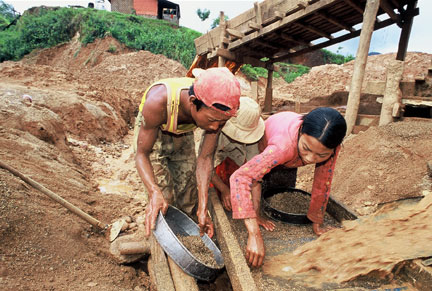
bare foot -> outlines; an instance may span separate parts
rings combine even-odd
[[[270,220],[262,218],[264,217],[258,216],[257,217],[257,221],[259,226],[261,226],[265,229],[269,231],[273,231],[275,228],[275,224]]]

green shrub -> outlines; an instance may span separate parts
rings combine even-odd
[[[325,49],[322,49],[324,61],[324,63],[329,64],[338,64],[338,65],[346,63],[352,60],[354,60],[354,58],[352,55],[344,56],[340,54],[334,53]]]

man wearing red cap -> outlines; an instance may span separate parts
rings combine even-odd
[[[149,201],[146,209],[145,230],[146,237],[150,234],[150,230],[154,229],[157,216],[160,209],[164,214],[171,203],[188,214],[192,216],[198,196],[197,218],[202,235],[205,231],[211,237],[214,232],[213,225],[207,211],[208,193],[208,187],[213,167],[213,157],[220,131],[224,124],[230,117],[235,115],[239,106],[240,90],[240,84],[232,73],[226,68],[211,68],[206,70],[193,71],[196,78],[175,78],[160,80],[149,87],[144,93],[135,125],[135,134],[136,164],[138,172],[146,187]],[[199,156],[196,158],[193,130],[198,127],[205,130]]]

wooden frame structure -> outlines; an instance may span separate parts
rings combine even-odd
[[[368,2],[379,2],[376,11],[369,12],[375,15],[371,18],[373,22],[368,24],[374,31],[395,24],[402,28],[397,59],[402,61],[405,56],[413,17],[419,14],[417,6],[417,0],[266,0],[262,2],[256,2],[252,8],[232,19],[225,21],[221,19],[221,25],[194,40],[198,58],[205,58],[207,63],[214,63],[217,57],[219,66],[223,65],[226,61],[263,67],[269,69],[269,76],[273,73],[275,62],[285,61],[297,56],[360,36],[363,27],[367,26],[365,15]],[[264,112],[271,111],[271,100],[272,90],[271,83],[267,86]],[[366,41],[368,49],[370,41],[370,36],[368,41]],[[357,28],[358,24],[363,24],[362,28]],[[360,62],[365,62],[367,54]],[[359,74],[361,80],[363,74]]]

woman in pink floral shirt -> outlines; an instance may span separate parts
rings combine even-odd
[[[248,234],[248,240],[246,250],[246,258],[249,264],[255,267],[262,265],[265,254],[264,245],[256,217],[251,197],[251,193],[255,187],[260,187],[259,183],[264,175],[279,164],[290,168],[294,168],[310,164],[316,164],[310,206],[307,216],[313,223],[313,229],[316,234],[320,235],[329,229],[322,227],[324,215],[327,205],[336,160],[341,144],[346,132],[346,123],[343,117],[337,110],[325,107],[315,109],[304,116],[293,112],[282,112],[271,116],[265,122],[265,134],[259,142],[260,154],[256,156],[237,170],[230,178],[230,187],[233,218],[238,219],[244,219]]]

